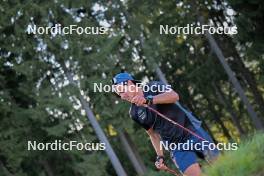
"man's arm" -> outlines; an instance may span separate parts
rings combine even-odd
[[[175,91],[171,89],[170,91],[167,91],[163,93],[161,93],[157,95],[153,96],[153,104],[166,104],[175,103],[179,100],[179,96]],[[138,106],[144,106],[146,102],[146,98],[142,96],[137,95],[137,96],[134,97],[131,101],[131,103],[135,103]]]
[[[164,163],[164,159],[163,150],[160,146],[160,143],[161,139],[159,134],[155,132],[151,127],[147,132],[150,137],[152,143],[158,157],[156,159],[155,165],[157,168],[158,169],[162,170],[166,170],[167,168]]]
[[[159,134],[155,132],[151,127],[147,132],[151,140],[153,146],[155,150],[157,155],[159,156],[163,156],[163,151],[161,147],[160,149],[160,141],[161,139]]]
[[[161,93],[157,95],[153,96],[153,104],[165,104],[174,103],[178,101],[179,100],[179,96],[175,91],[171,89],[172,90],[162,93]]]

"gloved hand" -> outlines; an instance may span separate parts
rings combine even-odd
[[[165,164],[164,165],[164,161],[165,161],[163,156],[157,156],[155,164],[156,168],[160,170],[167,170],[167,168]]]

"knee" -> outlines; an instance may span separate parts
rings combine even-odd
[[[196,164],[193,164],[187,168],[184,172],[185,175],[188,176],[201,176],[201,169],[198,163],[194,163]]]

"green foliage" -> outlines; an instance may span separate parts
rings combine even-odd
[[[26,150],[26,144],[28,140],[33,140],[49,142],[59,139],[67,141],[72,140],[98,142],[96,134],[84,115],[78,99],[81,90],[101,126],[129,175],[136,175],[132,165],[117,135],[112,135],[109,131],[109,125],[112,131],[126,130],[131,137],[144,163],[148,169],[147,175],[164,175],[168,173],[156,172],[153,163],[155,155],[149,139],[144,130],[139,128],[128,116],[129,103],[122,101],[112,93],[99,93],[93,91],[93,83],[110,84],[113,75],[122,71],[130,72],[138,79],[157,79],[155,71],[156,66],[160,67],[169,82],[180,95],[181,101],[202,118],[217,140],[226,140],[228,134],[223,132],[223,128],[228,128],[231,138],[239,140],[241,135],[237,132],[235,123],[230,119],[232,115],[219,100],[216,96],[214,85],[219,87],[231,108],[237,116],[239,122],[247,133],[255,130],[240,100],[235,93],[223,68],[212,53],[207,41],[202,35],[159,35],[159,24],[184,26],[193,23],[197,23],[197,19],[200,14],[207,20],[211,20],[216,25],[222,25],[227,22],[227,9],[232,8],[236,13],[227,25],[238,25],[238,34],[234,36],[218,35],[214,36],[227,58],[233,55],[234,59],[227,59],[258,113],[262,114],[263,108],[264,83],[263,36],[263,2],[259,0],[250,2],[229,0],[225,2],[215,1],[145,1],[141,2],[135,1],[72,1],[68,0],[58,1],[5,1],[0,2],[1,19],[0,23],[0,126],[0,173],[7,175],[56,175],[115,175],[114,169],[104,152],[64,151],[47,151],[31,152]],[[111,29],[107,35],[40,35],[26,34],[27,25],[47,26],[59,23],[65,26],[75,24],[82,27],[91,26],[101,26],[103,22],[107,22]],[[232,154],[243,167],[247,164],[257,170],[258,165],[253,167],[249,161],[258,157],[251,153],[247,160],[242,153],[247,151],[241,147],[237,154]],[[67,76],[68,71],[76,77],[77,87],[69,84]],[[262,151],[254,139],[255,151]],[[223,127],[213,117],[220,117]],[[99,6],[99,10],[94,8],[94,4]],[[261,142],[262,137],[255,137]],[[245,148],[249,147],[247,143]]]
[[[242,142],[239,147],[237,151],[232,151],[226,152],[211,166],[209,166],[204,169],[205,171],[204,175],[217,176],[222,176],[239,175],[243,176],[256,175],[262,175],[264,171],[263,169],[264,161],[264,152],[263,148],[264,140],[264,135],[260,133],[261,134],[255,134],[252,138]]]

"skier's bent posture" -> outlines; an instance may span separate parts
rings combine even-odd
[[[177,126],[149,110],[146,106],[146,104],[152,108],[186,128],[194,132],[207,141],[213,143],[211,137],[205,132],[201,126],[201,122],[194,117],[191,112],[184,109],[181,105],[176,103],[179,99],[179,95],[177,93],[161,82],[157,81],[152,81],[144,88],[136,86],[137,81],[128,73],[120,73],[113,78],[113,82],[116,93],[123,99],[131,103],[131,107],[129,113],[132,119],[146,130],[150,138],[157,155],[157,158],[155,164],[158,169],[162,170],[166,170],[166,167],[164,163],[164,157],[161,142],[162,141],[164,145],[173,143],[177,144],[181,143],[185,143],[192,140],[192,144],[196,144],[201,147],[202,141],[187,131]],[[197,176],[201,175],[201,169],[197,161],[197,154],[201,155],[209,160],[214,160],[219,153],[217,149],[211,150],[207,147],[199,149],[191,149],[185,150],[179,147],[175,149],[170,149],[172,159],[181,172],[188,176]]]

